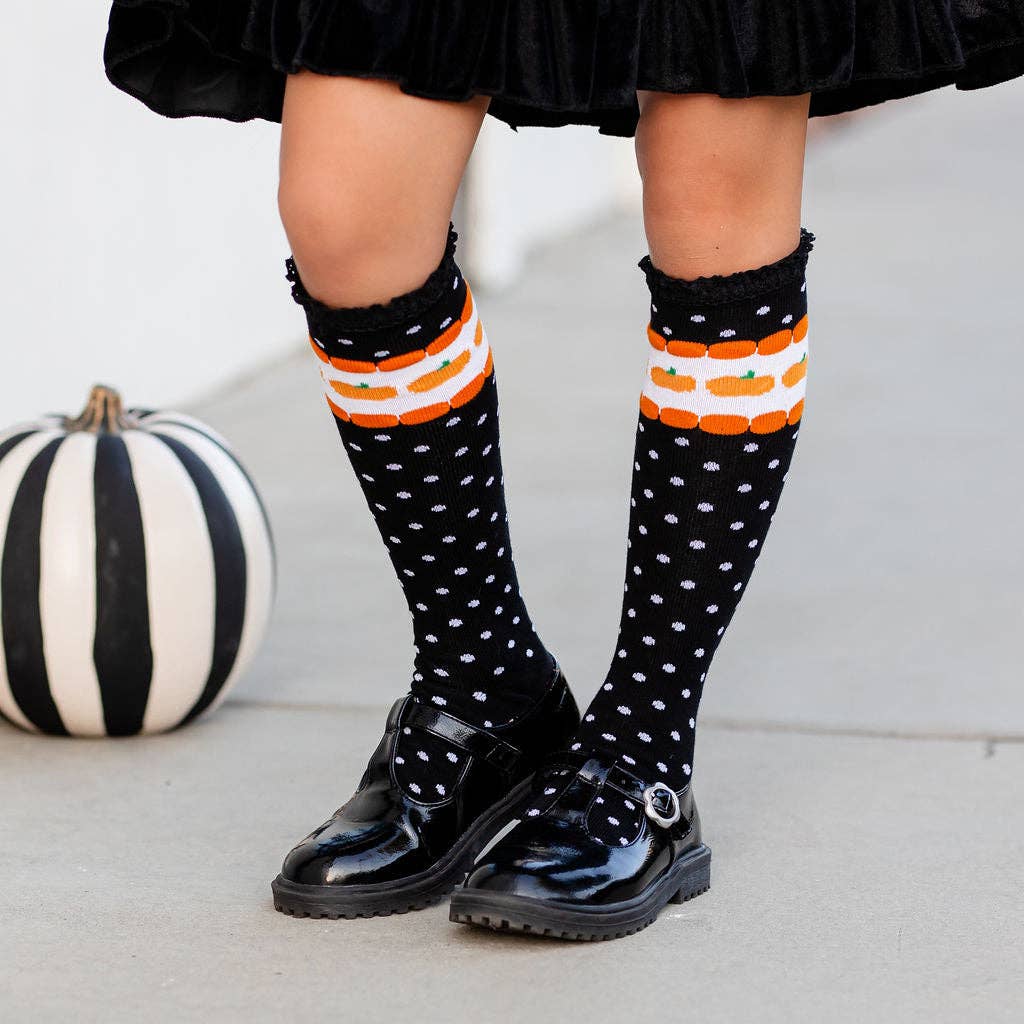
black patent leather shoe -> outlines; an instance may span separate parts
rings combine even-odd
[[[509,819],[508,815],[529,791],[531,776],[548,755],[564,746],[579,724],[579,713],[562,673],[557,669],[548,690],[532,708],[507,726],[489,729],[473,726],[410,695],[398,701],[391,710],[385,734],[371,758],[356,794],[327,821],[288,853],[280,874],[272,883],[275,909],[294,916],[352,918],[406,912],[436,903],[463,880],[478,852]],[[433,758],[430,774],[415,773]]]
[[[690,786],[678,792],[661,783],[644,781],[618,763],[583,752],[556,755],[535,775],[532,796],[524,800],[515,816],[520,819],[477,863],[464,885],[452,897],[450,919],[454,922],[566,939],[589,940],[616,938],[635,933],[653,923],[661,909],[669,902],[683,902],[709,890],[711,850],[702,843],[699,817]]]

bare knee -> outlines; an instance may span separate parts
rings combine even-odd
[[[359,306],[385,301],[419,287],[440,262],[446,242],[448,223],[460,179],[486,110],[487,97],[463,103],[433,101],[405,95],[395,83],[303,73],[288,77],[282,120],[280,210],[301,276],[310,293],[331,306]]]
[[[644,219],[654,264],[673,276],[688,278],[711,274],[726,274],[773,262],[790,252],[798,244],[806,106],[804,97],[727,100],[709,96],[673,96],[645,93],[637,136],[637,159],[644,186]]]
[[[349,201],[343,182],[331,180],[325,176],[306,172],[284,172],[281,178],[278,193],[279,213],[293,254],[305,285],[312,295],[331,305],[344,305],[349,286],[345,283],[359,272],[359,264],[376,258],[375,248],[383,242],[371,216],[371,209]]]
[[[346,187],[346,182],[317,172],[284,170],[278,190],[279,213],[303,283],[312,296],[332,307],[361,306],[388,300],[419,287],[435,267],[443,255],[447,234],[447,220],[440,214],[400,215],[388,204],[385,196],[369,196]]]
[[[762,197],[758,195],[761,183],[757,163],[741,154],[734,157],[728,153],[691,151],[674,159],[654,157],[648,160],[643,179],[643,207],[645,224],[650,244],[658,254],[669,252],[673,260],[714,261],[715,255],[727,236],[742,229],[751,230],[764,212]]]

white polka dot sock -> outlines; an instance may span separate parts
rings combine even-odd
[[[475,725],[498,726],[523,713],[542,695],[551,681],[554,662],[535,632],[519,590],[509,537],[500,457],[497,394],[490,351],[472,296],[454,260],[454,231],[442,263],[421,288],[386,305],[352,310],[331,310],[307,295],[293,265],[289,266],[296,299],[305,307],[325,395],[353,468],[386,545],[412,614],[416,651],[412,691],[419,698]],[[442,751],[424,748],[411,751],[412,758],[443,767],[415,784],[444,787],[456,769]]]
[[[798,249],[786,259],[760,270],[693,282],[673,281],[643,261],[652,292],[649,365],[635,448],[624,602],[615,652],[606,680],[584,715],[577,747],[603,750],[644,775],[681,789],[691,776],[697,711],[709,665],[749,580],[777,504],[795,444],[802,409],[806,354],[806,292],[803,274],[813,238],[805,233]],[[621,807],[609,815],[618,823],[596,824],[607,842],[632,841]]]

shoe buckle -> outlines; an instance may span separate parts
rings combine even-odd
[[[649,818],[664,828],[669,828],[681,819],[681,810],[679,800],[676,792],[666,785],[661,783],[656,783],[644,789],[643,793],[645,812]]]

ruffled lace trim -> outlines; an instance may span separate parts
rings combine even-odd
[[[777,262],[760,268],[728,275],[717,275],[698,278],[690,281],[671,277],[654,267],[650,257],[646,255],[638,264],[645,274],[654,302],[676,305],[715,305],[750,299],[800,282],[804,276],[809,255],[816,236],[802,228],[799,245],[792,253]]]
[[[329,307],[309,294],[301,280],[294,259],[290,257],[286,260],[286,278],[291,282],[293,299],[305,309],[311,324],[315,324],[317,331],[327,334],[335,332],[339,334],[383,329],[402,325],[419,317],[439,300],[450,287],[451,278],[459,271],[454,260],[458,234],[450,224],[445,252],[439,264],[421,287],[382,304],[375,304],[363,307],[339,308]]]

